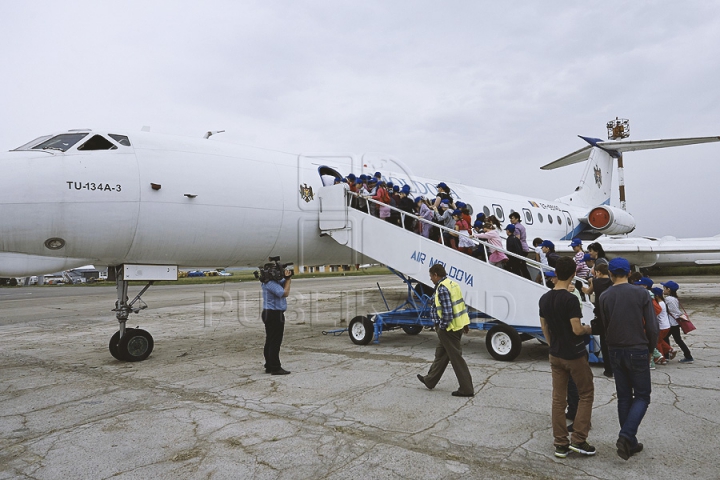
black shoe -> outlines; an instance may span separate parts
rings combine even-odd
[[[463,393],[459,391],[454,391],[453,393],[452,391],[452,396],[463,397],[474,397],[474,392],[472,393]]]
[[[265,368],[265,373],[267,374],[271,374],[272,372],[272,370],[267,368]]]
[[[286,375],[292,373],[281,368],[279,368],[279,369],[271,371],[270,374],[273,375]]]
[[[556,446],[555,449],[555,456],[559,458],[566,458],[571,451],[568,446]]]
[[[642,443],[638,443],[635,447],[631,448],[630,452],[632,456],[633,455],[642,451],[643,449],[643,445]]]
[[[585,442],[579,444],[573,443],[570,444],[569,449],[577,453],[588,456],[592,456],[595,455],[596,451],[595,447],[588,444],[586,440]]]
[[[629,457],[633,455],[632,448],[629,441],[624,437],[620,436],[616,442],[617,452],[618,456],[627,461]]]
[[[433,387],[430,387],[426,384],[425,379],[426,378],[419,374],[417,374],[417,377],[419,381],[429,389],[432,390]]]
[[[613,372],[608,370],[605,370],[603,373],[603,375],[609,378],[613,378],[614,376]]]

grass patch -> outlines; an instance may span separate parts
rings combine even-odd
[[[657,276],[666,276],[670,277],[675,276],[691,276],[714,275],[720,275],[720,265],[705,265],[701,266],[655,266],[644,269],[648,275]]]
[[[209,284],[237,283],[251,281],[257,281],[253,274],[253,270],[242,270],[240,271],[234,271],[232,276],[187,277],[178,278],[178,281],[157,281],[153,285],[186,285]],[[293,278],[299,279],[306,278],[340,277],[374,275],[388,275],[392,273],[385,267],[378,266],[365,268],[343,272],[332,272],[296,273]],[[66,284],[62,285],[43,285],[43,287],[51,287],[100,286],[105,286],[114,285],[114,282],[100,281],[101,282],[88,283],[73,285]],[[148,282],[136,281],[132,281],[129,285],[144,285]]]

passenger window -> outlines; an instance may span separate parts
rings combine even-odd
[[[124,146],[131,146],[131,144],[128,137],[123,135],[113,134],[109,134],[110,137],[121,145]]]
[[[527,209],[523,209],[524,217],[525,217],[525,221],[527,225],[532,225],[533,223],[533,217],[531,212]]]
[[[468,211],[468,213],[471,217],[472,216],[474,211],[473,206],[468,203],[467,205],[466,203],[466,207]]]
[[[502,207],[494,204],[493,206],[495,214],[495,215],[501,222],[504,221],[504,212]]]
[[[565,214],[566,221],[569,226],[572,226],[572,218],[567,214]]]
[[[485,206],[483,208],[483,212],[487,218],[488,217],[490,216],[490,211],[489,207]]]
[[[543,223],[543,215],[541,213],[537,213],[538,217],[540,223]]]
[[[117,147],[101,135],[95,135],[77,149],[80,150],[87,151],[102,150],[110,150],[117,149]]]
[[[551,225],[553,223],[553,219],[551,215],[548,215],[548,221]]]
[[[558,224],[562,224],[562,220],[560,216],[557,216],[557,220]]]

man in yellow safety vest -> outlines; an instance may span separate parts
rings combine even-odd
[[[436,349],[434,360],[427,375],[417,375],[418,379],[429,389],[433,389],[440,380],[448,364],[451,363],[459,384],[458,390],[452,392],[452,396],[469,397],[474,396],[474,389],[470,372],[466,363],[462,356],[461,338],[470,322],[469,316],[459,285],[448,278],[444,266],[436,263],[429,268],[430,278],[436,286],[435,300],[435,308],[432,312],[439,343]]]

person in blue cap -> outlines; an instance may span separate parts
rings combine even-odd
[[[398,209],[401,201],[400,190],[399,185],[394,185],[390,186],[388,183],[388,192],[391,198],[391,206],[396,208],[391,210],[390,222],[398,226],[402,226],[401,221],[401,214],[395,209]]]
[[[348,174],[346,178],[348,183],[349,189],[353,192],[357,192],[357,178],[354,174],[350,173],[351,174]]]
[[[457,233],[456,240],[457,238],[457,249],[469,255],[472,254],[472,251],[475,244],[470,237],[471,228],[463,216],[462,210],[458,208],[452,213],[455,221],[455,226],[454,228]]]
[[[585,455],[595,455],[596,449],[587,442],[590,427],[594,397],[593,373],[590,369],[584,338],[591,333],[591,326],[581,324],[582,308],[576,296],[569,292],[575,272],[575,263],[571,257],[562,257],[557,261],[555,286],[552,290],[544,294],[539,301],[540,321],[543,333],[550,346],[549,358],[552,377],[552,426],[556,458],[565,458],[572,451]],[[566,423],[566,407],[575,409],[571,441],[568,441],[568,427]],[[571,384],[577,391],[577,404],[570,405],[569,388]]]
[[[666,303],[668,315],[670,323],[670,331],[666,339],[669,344],[670,335],[683,352],[684,358],[678,361],[682,364],[691,364],[695,361],[690,350],[682,339],[681,334],[681,330],[678,322],[683,320],[679,319],[684,315],[679,302],[677,291],[680,287],[676,282],[672,281],[661,283],[663,287],[664,298]]]
[[[616,385],[618,416],[621,427],[616,445],[618,455],[625,460],[642,450],[643,446],[637,439],[638,430],[649,405],[652,390],[649,363],[651,354],[657,344],[659,330],[655,312],[650,296],[645,291],[628,283],[628,276],[630,272],[630,263],[622,257],[616,257],[609,262],[608,269],[614,285],[600,295],[600,317],[605,328],[609,355]]]
[[[430,231],[433,225],[431,222],[434,216],[434,212],[428,205],[424,198],[419,196],[414,199],[416,215],[426,220],[428,222],[420,222],[419,230],[420,234],[426,238],[430,238]]]
[[[450,192],[450,188],[444,182],[440,182],[436,187],[437,191],[437,194],[433,205],[437,208],[439,207],[442,200],[448,200],[453,210],[455,209],[455,205]]]
[[[455,225],[455,221],[452,215],[453,211],[451,207],[450,200],[444,199],[439,203],[439,208],[433,205],[434,216],[435,221],[447,228],[442,230],[441,234],[444,244],[452,248],[456,248],[456,244],[455,237],[447,230],[454,230]]]
[[[570,245],[575,253],[574,256],[574,260],[576,263],[576,276],[583,279],[587,279],[590,274],[590,267],[586,264],[584,259],[586,254],[583,250],[581,239],[575,237],[572,241]],[[583,285],[581,281],[576,281],[575,284],[576,289],[580,292],[581,300],[585,301],[585,295],[583,291]]]
[[[662,309],[659,303],[655,300],[655,296],[652,289],[654,281],[648,277],[642,276],[634,281],[630,280],[628,281],[645,289],[653,301],[653,305],[655,312],[657,318],[661,313]],[[655,348],[651,354],[650,367],[651,371],[655,369],[657,364],[663,365],[667,363],[667,362],[660,349]],[[631,276],[633,276],[634,272]]]
[[[404,212],[405,212],[411,215],[404,215],[404,220],[403,225],[406,230],[413,231],[414,227],[415,220],[413,216],[415,212],[414,211],[414,202],[410,195],[411,189],[409,185],[404,185],[400,190],[400,201],[397,207]]]
[[[585,262],[585,257],[586,253],[583,251],[582,240],[576,237],[572,241],[570,245],[575,253],[574,258],[577,266],[576,271],[576,276],[585,279],[590,275],[590,269]]]
[[[594,294],[594,314],[593,327],[596,323],[600,329],[599,334],[604,370],[603,374],[609,378],[613,378],[612,368],[610,362],[606,338],[606,334],[603,323],[600,319],[599,310],[599,300],[603,292],[612,286],[612,281],[609,276],[608,266],[608,262],[598,264],[594,267],[595,275],[590,279],[589,286],[585,292],[587,295]]]
[[[359,190],[360,185],[357,178],[355,174],[351,173],[346,176],[348,184],[349,189],[351,193],[357,194]],[[357,196],[353,195],[351,198],[350,205],[352,208],[359,209],[359,202]]]
[[[506,250],[519,256],[520,257],[524,257],[524,253],[522,245],[519,239],[514,235],[515,231],[515,225],[509,224],[504,228],[507,236],[506,245]],[[506,263],[507,270],[525,278],[530,279],[530,275],[525,264],[525,268],[523,269],[524,260],[512,255],[509,255],[507,265]]]
[[[548,265],[554,268],[559,257],[559,256],[555,251],[555,246],[553,242],[549,240],[544,240],[540,245],[542,249],[546,256],[548,263]]]

